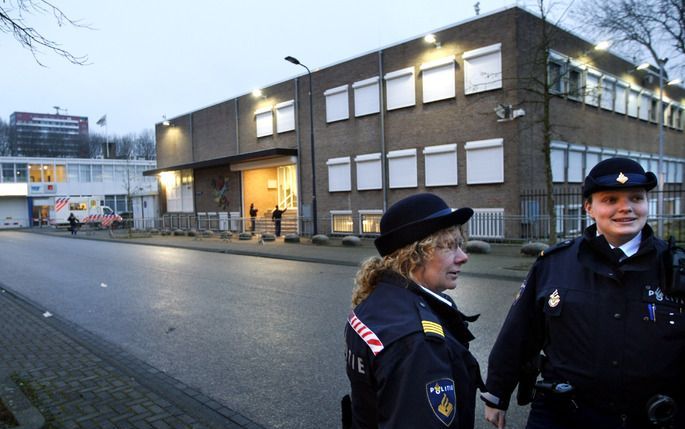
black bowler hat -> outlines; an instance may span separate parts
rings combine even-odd
[[[641,165],[636,161],[626,158],[614,157],[602,161],[592,168],[585,180],[583,187],[583,198],[589,197],[592,193],[605,190],[616,190],[632,188],[643,188],[648,191],[655,187],[657,183],[657,179],[654,173],[650,172],[645,172]]]
[[[421,193],[403,199],[392,205],[381,218],[380,226],[381,234],[374,243],[381,256],[386,256],[407,245],[419,241],[440,230],[455,225],[461,225],[467,222],[473,214],[472,208],[462,208],[454,211],[438,196],[428,193]]]

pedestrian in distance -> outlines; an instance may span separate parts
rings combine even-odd
[[[462,265],[469,259],[463,250],[464,238],[461,228],[472,216],[474,210],[464,207],[453,212],[442,199],[433,194],[421,193],[406,198],[392,205],[380,220],[380,236],[374,241],[380,256],[366,260],[357,273],[352,298],[352,308],[345,328],[346,350],[346,370],[351,386],[351,394],[343,399],[343,427],[360,428],[446,428],[473,429],[474,423],[476,389],[482,385],[478,363],[469,351],[469,342],[474,339],[467,326],[479,316],[469,317],[460,312],[452,298],[443,292],[455,289]]]
[[[279,209],[278,205],[276,205],[274,210],[272,213],[272,219],[275,225],[275,234],[278,238],[281,234],[281,224],[283,213],[288,210],[286,208],[282,210]]]
[[[258,211],[258,209],[254,208],[254,204],[252,202],[250,205],[249,212],[251,224],[251,232],[254,233],[255,231],[256,218]]]
[[[74,215],[75,214],[71,213],[67,219],[70,225],[69,229],[71,233],[71,235],[76,235],[77,233],[79,221]]]
[[[527,429],[612,429],[685,428],[685,298],[678,289],[671,270],[674,247],[656,237],[647,222],[649,204],[646,193],[658,184],[653,172],[645,172],[638,162],[625,158],[610,158],[600,162],[590,171],[583,184],[584,209],[596,222],[584,230],[581,237],[561,242],[545,250],[538,258],[521,286],[490,354],[486,390],[481,396],[485,403],[485,419],[495,426],[504,429],[511,395],[518,383],[518,403],[522,405],[532,401]]]

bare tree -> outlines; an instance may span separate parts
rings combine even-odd
[[[140,133],[137,137],[136,146],[136,152],[137,156],[144,158],[142,159],[151,160],[156,159],[156,147],[154,134],[151,129],[146,129]]]
[[[657,64],[665,67],[669,56],[672,60],[668,65],[668,69],[673,70],[683,66],[685,51],[685,2],[681,0],[606,0],[600,3],[593,0],[584,0],[573,13],[583,23],[584,27],[598,36],[609,38],[613,41],[617,48],[622,49],[629,55],[638,59],[649,57]]]
[[[43,47],[65,58],[73,64],[82,65],[87,63],[88,56],[77,56],[65,49],[58,43],[48,38],[31,24],[30,17],[36,15],[52,15],[58,26],[70,25],[75,27],[84,28],[88,27],[70,18],[59,8],[47,0],[3,0],[0,4],[0,32],[12,34],[21,46],[29,50],[38,64],[43,65],[38,59],[37,55]]]

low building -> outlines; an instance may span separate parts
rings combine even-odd
[[[542,19],[519,7],[511,7],[434,31],[432,41],[417,37],[263,88],[259,97],[247,94],[170,119],[156,125],[158,167],[145,173],[160,176],[161,213],[171,217],[194,216],[198,213],[226,211],[245,219],[251,204],[259,209],[258,219],[268,226],[273,207],[285,208],[297,233],[378,234],[380,215],[394,202],[415,192],[434,192],[454,207],[469,206],[477,210],[469,229],[470,236],[497,239],[522,239],[549,235],[549,208],[535,193],[545,188],[548,162],[556,190],[579,194],[582,177],[600,160],[615,155],[629,156],[656,173],[661,158],[667,187],[682,185],[685,166],[684,112],[685,88],[676,84],[663,89],[663,118],[659,118],[659,84],[650,70],[636,70],[637,65],[615,54],[593,50],[593,44],[577,35],[551,25],[550,50],[541,48]],[[573,234],[586,221],[578,200],[568,203],[555,199],[554,213],[559,215],[556,227],[562,234]],[[670,200],[671,215],[683,214],[680,191]],[[544,82],[550,88],[548,127],[545,131]],[[659,154],[659,134],[663,136],[663,158]]]
[[[117,213],[131,212],[135,220],[142,226],[152,226],[159,217],[156,178],[143,177],[143,171],[155,168],[155,161],[141,160],[126,160],[57,158],[0,157],[0,228],[11,228],[50,225],[50,213],[54,210],[56,200],[74,197],[96,196],[101,198],[102,205],[107,205]]]

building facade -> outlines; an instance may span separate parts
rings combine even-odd
[[[12,228],[51,225],[50,213],[54,211],[56,200],[72,197],[100,197],[102,204],[108,206],[117,213],[132,212],[133,217],[142,226],[156,226],[155,222],[159,217],[157,198],[157,182],[155,178],[143,176],[143,171],[155,168],[155,161],[139,160],[120,160],[56,158],[0,157],[0,228]]]
[[[73,158],[86,157],[88,153],[89,126],[87,117],[68,115],[21,112],[15,112],[10,115],[9,134],[10,152],[12,156],[37,157],[68,157]]]
[[[226,211],[245,219],[251,203],[260,210],[258,216],[268,219],[274,206],[288,209],[285,215],[297,220],[298,233],[309,234],[315,217],[319,233],[376,235],[381,214],[394,202],[415,192],[434,192],[454,207],[471,206],[477,211],[469,230],[471,237],[518,238],[527,227],[524,218],[546,216],[546,207],[522,201],[521,195],[529,190],[545,188],[548,162],[555,186],[579,187],[583,177],[599,160],[616,155],[630,156],[656,173],[659,159],[658,86],[649,71],[636,71],[636,65],[611,53],[593,51],[591,42],[551,25],[550,52],[540,48],[541,19],[519,7],[512,7],[435,31],[433,43],[422,37],[399,43],[312,72],[312,107],[309,103],[308,74],[263,88],[260,98],[248,94],[171,119],[168,125],[156,124],[158,168],[145,173],[160,176],[160,210],[168,216],[192,216],[198,212]],[[663,123],[665,180],[670,185],[682,184],[685,165],[685,140],[683,136],[685,88],[671,85],[663,93]],[[311,149],[309,108],[313,108],[314,160]],[[553,209],[562,215],[583,216],[563,206]],[[670,203],[674,214],[682,213],[679,199]],[[545,94],[551,94],[545,115]],[[315,197],[316,214],[311,212]]]

